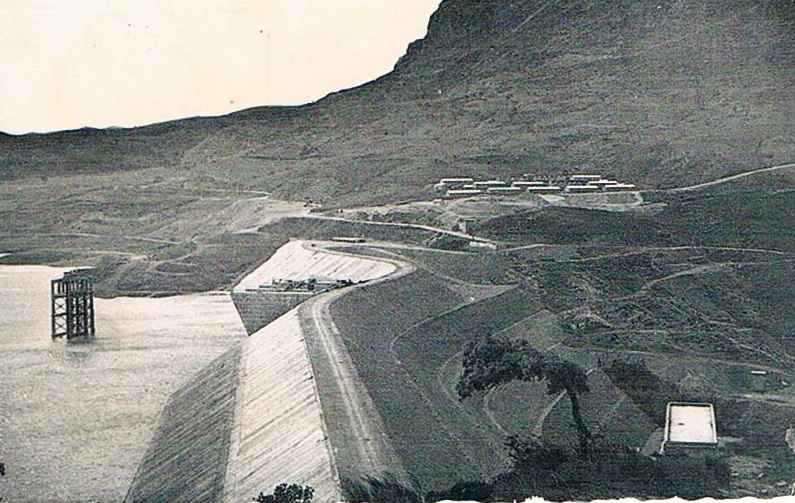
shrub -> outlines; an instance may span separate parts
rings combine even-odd
[[[258,503],[311,503],[314,496],[314,489],[310,486],[303,486],[296,484],[292,484],[282,483],[274,489],[273,494],[267,495],[261,492],[252,500]]]
[[[478,501],[482,502],[490,499],[493,491],[493,484],[480,481],[459,481],[449,489],[441,491],[435,491],[429,492],[426,496],[426,501],[431,503],[443,500],[460,501]]]
[[[394,474],[385,474],[380,477],[373,477],[369,476],[359,480],[343,479],[341,483],[344,500],[350,503],[421,503],[423,499],[416,481],[408,482],[400,481]]]
[[[505,440],[505,445],[508,450],[508,455],[512,461],[514,470],[523,473],[538,469],[549,470],[553,470],[557,468],[565,462],[569,460],[570,452],[566,449],[560,446],[555,445],[549,446],[545,445],[536,438],[529,438],[512,435]]]

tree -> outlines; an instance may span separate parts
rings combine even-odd
[[[581,367],[571,362],[562,360],[552,355],[545,354],[531,347],[527,341],[487,338],[480,341],[471,341],[465,349],[463,362],[464,372],[457,386],[458,396],[463,400],[475,393],[496,388],[516,380],[529,382],[540,380],[547,381],[547,394],[556,395],[565,391],[570,401],[572,413],[577,431],[581,456],[587,456],[590,451],[592,437],[582,417],[579,395],[589,391],[586,373]]]

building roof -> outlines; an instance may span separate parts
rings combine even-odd
[[[528,186],[526,190],[526,191],[530,192],[537,191],[558,191],[562,189],[558,186],[554,185],[547,185],[543,186]]]
[[[447,191],[447,195],[473,195],[480,194],[484,191],[473,189],[468,189],[464,190],[449,190]]]
[[[540,186],[548,184],[546,183],[548,182],[540,181],[514,181],[513,180],[512,185],[517,186]]]
[[[489,192],[506,193],[521,192],[525,190],[520,187],[507,187],[499,186],[497,187],[490,187],[486,190]]]
[[[666,422],[664,443],[689,444],[696,446],[711,445],[717,445],[717,435],[713,405],[706,403],[696,403],[672,402],[667,405]]]

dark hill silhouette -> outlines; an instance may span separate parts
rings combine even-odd
[[[393,200],[412,196],[438,176],[460,171],[501,176],[519,171],[552,172],[587,163],[606,173],[631,179],[650,187],[674,186],[793,159],[791,139],[794,133],[795,3],[790,0],[719,0],[501,1],[445,0],[431,19],[426,39],[413,43],[392,73],[364,86],[329,96],[315,104],[292,108],[256,108],[217,118],[190,119],[132,129],[90,130],[0,138],[0,177],[7,179],[46,174],[100,172],[165,166],[183,174],[208,174],[245,187],[274,191],[277,195],[349,202]]]

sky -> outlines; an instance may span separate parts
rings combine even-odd
[[[314,101],[331,92],[359,85],[389,72],[410,42],[424,36],[429,18],[441,0],[4,0],[0,0],[0,130],[9,133],[42,132],[83,127],[133,126],[198,115],[218,115],[259,105],[294,105]]]

